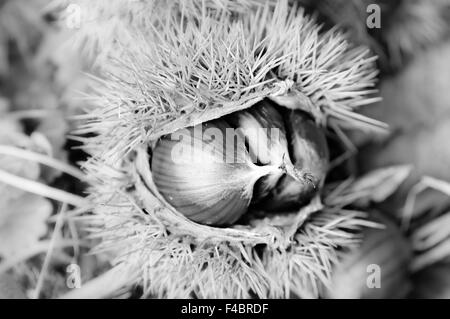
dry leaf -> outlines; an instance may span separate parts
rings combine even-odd
[[[48,200],[33,194],[26,193],[20,189],[9,186],[0,182],[0,191],[2,195],[0,197],[0,256],[7,258],[13,256],[29,249],[46,233],[47,229],[46,222],[52,211],[52,205]],[[40,167],[38,163],[7,155],[0,154],[0,169],[14,175],[31,180],[38,180],[40,173]],[[0,144],[21,147],[27,149],[32,149],[36,147],[33,142],[29,137],[17,130],[14,130],[15,122],[11,120],[4,119],[3,122],[10,125],[0,126]]]
[[[405,199],[411,188],[418,183],[422,176],[428,176],[437,178],[446,181],[450,181],[450,144],[447,142],[450,135],[450,118],[446,118],[432,128],[420,129],[413,133],[399,135],[384,144],[373,146],[365,152],[361,158],[361,166],[364,171],[369,171],[373,169],[387,166],[405,164],[413,166],[413,170],[406,182],[402,184],[397,195],[392,204],[395,209],[403,207]],[[448,200],[448,196],[433,190],[426,190],[418,195],[414,214],[417,214]]]
[[[365,206],[371,202],[375,202],[379,203],[384,201],[398,190],[408,177],[412,171],[412,167],[408,165],[400,165],[396,166],[393,166],[381,168],[370,172],[364,175],[346,187],[341,189],[338,193],[332,192],[326,199],[326,203],[330,205],[342,205],[349,203]]]
[[[382,202],[392,195],[408,177],[412,171],[412,167],[409,165],[402,165],[398,166],[394,166],[378,169],[371,172],[358,179],[350,188],[350,192],[365,191],[370,192],[364,197],[359,199],[362,205],[370,201],[375,202]]]
[[[405,199],[411,188],[424,176],[430,176],[450,182],[450,144],[448,140],[450,133],[450,108],[448,102],[450,98],[450,66],[448,57],[450,53],[450,41],[431,48],[422,54],[417,56],[400,74],[393,78],[383,80],[380,90],[384,100],[378,105],[367,109],[364,114],[387,122],[391,127],[394,133],[389,139],[382,143],[375,143],[362,152],[360,163],[363,171],[369,171],[383,166],[405,164],[414,166],[410,176],[390,203],[392,210],[399,213],[403,207]],[[447,196],[432,190],[427,190],[418,195],[414,209],[414,215],[420,214],[447,201]]]
[[[25,193],[19,198],[8,201],[0,206],[0,256],[7,258],[13,257],[22,253],[32,248],[47,231],[47,220],[52,212],[52,206],[49,200],[33,194]]]

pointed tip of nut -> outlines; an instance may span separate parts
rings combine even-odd
[[[306,184],[304,183],[312,184],[312,187],[313,186],[315,190],[317,187],[316,183],[317,179],[314,174],[310,173],[310,172],[299,169],[293,165],[290,161],[291,160],[286,160],[286,157],[284,153],[283,158],[283,163],[284,164],[280,165],[279,169],[283,170],[286,174],[292,177],[296,180],[300,182]]]
[[[301,170],[298,169],[294,167],[293,170],[293,174],[291,174],[295,179],[303,183],[306,183],[311,184],[316,190],[316,178],[312,173]]]

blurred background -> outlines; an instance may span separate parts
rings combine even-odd
[[[88,184],[81,166],[87,156],[82,148],[84,136],[73,133],[89,108],[85,95],[92,89],[90,74],[97,74],[100,53],[82,49],[84,44],[73,41],[72,35],[80,31],[82,21],[77,18],[77,7],[67,1],[33,0],[0,0],[0,298],[54,298],[63,296],[79,284],[95,279],[109,267],[110,260],[107,254],[90,254],[90,248],[96,243],[77,222],[77,207],[85,206]],[[393,219],[412,248],[414,257],[410,265],[412,286],[407,297],[450,298],[450,17],[450,1],[446,0],[372,0],[298,0],[298,4],[315,16],[325,29],[337,27],[348,33],[349,41],[367,46],[378,56],[377,65],[380,70],[378,88],[382,101],[360,110],[363,114],[390,124],[390,134],[376,135],[347,131],[342,171],[348,176],[359,176],[387,166],[400,165],[408,168],[394,194],[373,206]],[[132,297],[139,292],[130,291],[122,296]]]

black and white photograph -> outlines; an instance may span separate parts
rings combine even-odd
[[[178,301],[165,308],[180,318],[226,317],[246,314],[256,318],[278,313],[274,299],[286,301],[295,308],[302,307],[302,299],[348,299],[450,299],[450,0],[0,0],[0,299],[145,299],[151,302]]]

